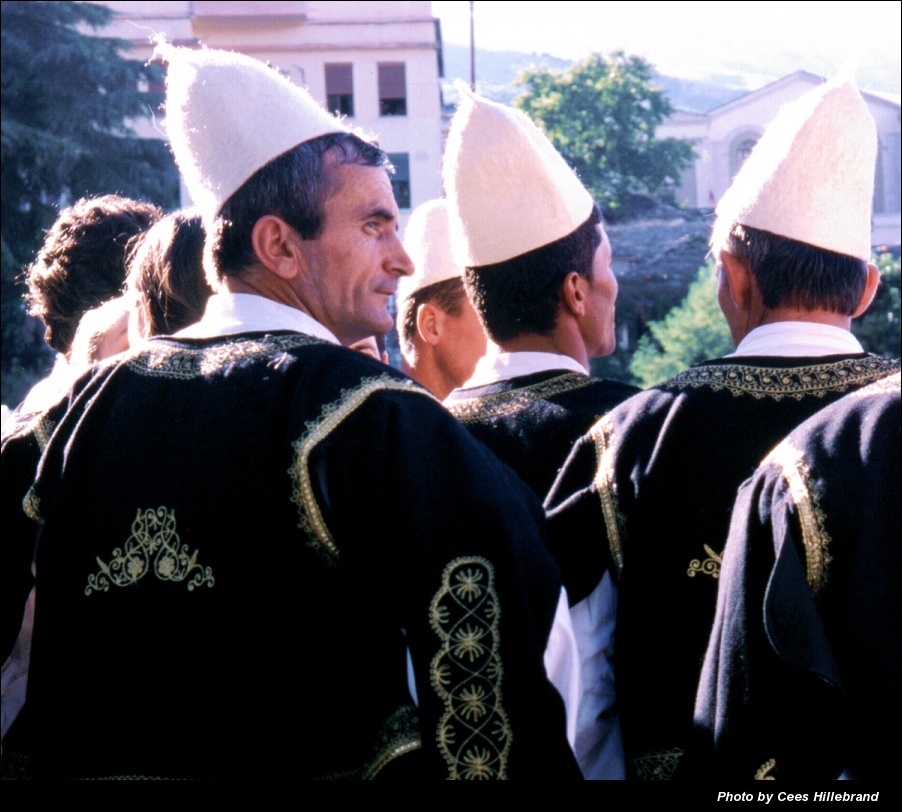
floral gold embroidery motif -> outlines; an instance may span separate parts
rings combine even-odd
[[[447,708],[440,720],[436,734],[438,746],[449,767],[449,778],[458,780],[505,779],[512,734],[501,696],[502,669],[499,656],[498,597],[494,587],[494,569],[488,560],[478,557],[466,557],[449,562],[443,574],[442,583],[431,604],[431,625],[441,641],[441,648],[431,663],[432,684]]]
[[[687,573],[689,577],[695,577],[696,573],[701,573],[709,575],[716,580],[719,576],[722,562],[722,556],[715,552],[712,548],[707,545],[702,545],[708,556],[705,560],[695,559],[691,561]]]
[[[667,751],[651,752],[632,760],[632,767],[638,779],[643,781],[662,780],[669,780],[673,777],[684,751],[678,747]]]
[[[788,397],[800,400],[807,396],[823,397],[827,392],[844,391],[851,386],[862,386],[899,371],[900,361],[880,358],[876,355],[861,359],[847,360],[792,368],[744,366],[740,364],[698,366],[682,372],[659,386],[665,389],[697,388],[706,386],[716,391],[724,389],[736,396],[747,394],[759,399],[767,397],[777,400]]]
[[[273,356],[277,364],[279,354],[298,348],[327,342],[302,334],[267,336],[251,338],[244,336],[197,348],[180,344],[152,342],[149,346],[138,351],[126,362],[128,367],[139,374],[154,377],[165,377],[185,380],[205,377],[225,367],[240,368],[257,362],[262,358]]]
[[[900,391],[900,382],[902,382],[902,375],[898,373],[888,376],[874,383],[850,393],[849,397],[860,398],[864,398],[876,395],[888,394]]]
[[[802,451],[794,447],[786,440],[775,447],[762,464],[776,466],[780,471],[789,488],[790,495],[797,508],[802,534],[802,540],[806,556],[806,579],[815,597],[827,581],[827,568],[832,559],[828,551],[831,539],[825,528],[825,516],[820,506],[819,495],[811,485],[811,472],[804,460]]]
[[[190,552],[188,545],[181,545],[179,536],[176,530],[175,512],[160,506],[156,509],[138,510],[131,528],[131,535],[122,548],[114,549],[110,563],[105,563],[98,557],[99,572],[88,577],[85,595],[89,596],[96,591],[108,592],[110,585],[121,587],[133,585],[151,572],[161,581],[181,582],[186,580],[193,571],[197,570],[186,585],[189,592],[205,584],[211,588],[215,583],[211,568],[197,564],[198,551]]]
[[[582,374],[570,372],[537,384],[481,397],[448,400],[444,404],[453,415],[463,423],[480,421],[497,417],[515,414],[534,403],[557,395],[589,386],[596,382],[592,378]]]
[[[775,759],[773,758],[764,763],[757,771],[755,775],[755,780],[776,780],[774,776],[769,774],[775,767]]]
[[[321,552],[327,562],[334,564],[338,561],[340,552],[326,524],[314,493],[308,463],[312,450],[327,437],[350,415],[354,412],[374,393],[383,390],[405,391],[424,395],[430,398],[434,397],[412,381],[399,379],[386,375],[373,378],[362,379],[359,386],[348,392],[342,392],[338,400],[324,407],[319,418],[306,424],[306,433],[292,444],[294,455],[292,464],[288,471],[293,483],[292,501],[299,507],[299,527],[308,537],[308,545]]]
[[[623,571],[623,554],[622,549],[625,526],[625,519],[619,508],[616,484],[614,478],[614,457],[611,443],[612,425],[606,416],[592,427],[590,434],[595,444],[597,464],[595,485],[599,495],[609,543],[614,562],[619,572]]]

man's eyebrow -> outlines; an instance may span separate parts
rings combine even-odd
[[[361,219],[370,219],[374,218],[383,220],[392,221],[396,219],[395,212],[380,205],[377,206],[361,209]]]

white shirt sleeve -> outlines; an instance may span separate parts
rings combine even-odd
[[[567,736],[571,748],[575,748],[577,733],[578,712],[581,694],[580,661],[565,590],[562,587],[560,597],[544,657],[544,662],[547,675],[550,681],[562,696],[566,708]]]
[[[574,752],[585,779],[625,779],[625,766],[619,719],[617,711],[613,669],[614,631],[617,603],[617,588],[609,573],[605,573],[595,590],[586,598],[571,608],[572,629],[576,639],[579,655],[582,690],[579,699],[577,729]]]

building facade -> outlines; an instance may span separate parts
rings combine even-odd
[[[782,105],[797,98],[826,79],[804,71],[797,71],[703,114],[677,111],[656,130],[657,137],[675,137],[693,142],[696,152],[694,163],[684,171],[676,191],[676,200],[689,208],[713,209],[727,189],[742,163]],[[887,95],[861,91],[876,124],[879,142],[872,224],[872,246],[899,246],[902,241],[902,216],[900,212],[900,188],[902,184],[902,169],[900,165],[900,100]]]
[[[132,44],[131,58],[148,59],[153,52],[152,36],[162,34],[175,45],[233,50],[272,64],[297,84],[305,86],[322,105],[347,117],[349,124],[375,134],[396,167],[393,184],[404,226],[411,209],[430,199],[442,196],[441,163],[443,145],[441,88],[442,48],[439,22],[432,14],[432,2],[297,2],[286,0],[275,2],[156,0],[149,2],[104,2],[116,15],[111,25],[96,33],[126,40]],[[136,128],[143,136],[162,135],[164,128],[149,121]],[[183,204],[191,202],[183,186]]]

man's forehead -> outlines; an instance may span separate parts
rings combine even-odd
[[[339,198],[356,213],[363,215],[375,209],[388,209],[392,216],[397,217],[398,213],[388,173],[384,167],[363,166],[356,164],[344,164],[339,169],[340,185],[334,197]]]

